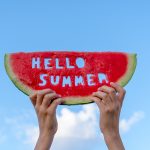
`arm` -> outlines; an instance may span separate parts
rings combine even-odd
[[[119,131],[119,119],[123,101],[125,95],[125,91],[122,87],[115,83],[111,83],[111,87],[105,86],[100,87],[97,92],[93,93],[91,99],[97,104],[100,111],[100,128],[104,136],[105,141],[109,150],[125,150],[125,149],[122,142]]]
[[[60,95],[57,94],[53,91],[49,89],[45,89],[37,92],[30,96],[31,101],[34,107],[38,118],[39,128],[39,137],[35,147],[35,150],[49,150],[51,146],[54,136],[57,130],[57,125],[58,127],[56,116],[56,109],[58,105],[62,103],[62,98],[61,100]]]

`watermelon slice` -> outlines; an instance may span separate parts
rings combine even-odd
[[[5,54],[5,67],[8,75],[17,88],[19,89],[27,95],[28,95],[35,91],[43,89],[50,88],[55,91],[59,94],[63,96],[65,100],[64,104],[69,105],[82,104],[91,103],[89,97],[93,91],[97,91],[97,88],[103,85],[109,85],[110,82],[116,82],[122,86],[125,86],[131,78],[135,70],[136,66],[136,54],[132,54],[120,52],[80,52],[54,51],[49,52],[34,52],[26,53],[22,52],[9,54]]]

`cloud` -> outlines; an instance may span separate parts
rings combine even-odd
[[[120,130],[124,133],[130,130],[133,125],[137,123],[144,118],[144,112],[140,111],[138,112],[133,113],[133,115],[128,119],[121,119],[120,124]]]
[[[99,119],[96,114],[96,110],[97,110],[96,106],[93,104],[89,104],[91,105],[83,105],[80,111],[76,112],[71,111],[70,109],[66,108],[61,109],[60,113],[57,117],[59,127],[57,133],[55,137],[55,141],[53,142],[58,143],[55,145],[61,145],[57,142],[64,144],[63,145],[67,142],[68,144],[68,140],[74,142],[79,140],[83,142],[83,141],[90,140],[96,138],[99,133],[97,130],[99,131],[98,125],[98,121]],[[13,117],[9,117],[5,118],[5,123],[12,127],[13,134],[14,134],[16,138],[21,140],[24,144],[26,144],[34,146],[37,140],[39,133],[38,126],[32,123],[28,123],[29,117],[29,115],[20,114],[20,115]],[[35,116],[31,116],[31,112],[30,115],[30,119]]]
[[[66,108],[64,108],[62,109],[60,115],[56,118],[58,118],[58,122],[59,126],[58,131],[56,135],[56,137],[60,137],[73,138],[80,138],[89,139],[96,137],[97,133],[95,129],[97,128],[98,124],[98,119],[96,115],[96,107],[93,105],[84,105],[80,111],[78,112],[73,112],[70,110]]]
[[[98,110],[95,104],[91,104],[89,105],[85,105],[81,106],[81,109],[77,112],[75,112],[65,107],[61,109],[59,115],[57,115],[58,123],[59,126],[51,150],[65,149],[68,150],[85,149],[89,150],[93,149],[97,150],[100,146],[105,145],[101,134],[99,128],[99,119]],[[28,119],[30,119],[36,117],[30,114],[31,115],[25,116],[23,115],[17,116],[13,118],[7,118],[6,121],[7,124],[12,127],[12,129],[16,138],[20,140],[23,144],[28,145],[33,148],[36,143],[39,133],[38,126],[33,123],[32,120],[30,123]],[[135,112],[135,113],[128,118],[129,119],[124,119],[124,118],[120,120],[120,129],[122,133],[126,133],[128,131],[145,116],[143,112]]]
[[[97,134],[100,134],[97,132],[98,126],[98,119],[95,114],[96,114],[96,108],[95,106],[91,104],[92,105],[86,105],[82,106],[82,109],[78,112],[74,112],[67,108],[63,108],[60,113],[61,114],[57,116],[58,124],[59,125],[58,130],[55,137],[56,141],[60,141],[63,139],[81,139],[87,139],[85,140],[91,139],[97,137]],[[26,126],[24,125],[24,134],[26,138],[24,141],[24,143],[31,144],[35,145],[39,133],[38,128],[39,127],[34,125]]]
[[[100,148],[99,144],[100,144],[102,140],[99,138],[101,138],[99,129],[98,124],[99,116],[95,114],[97,114],[97,107],[93,104],[89,104],[91,105],[83,105],[81,110],[77,112],[74,112],[69,109],[65,108],[62,109],[59,116],[58,117],[58,122],[59,126],[58,131],[54,140],[54,142],[52,146],[52,150],[56,150],[63,149],[70,150],[70,149],[74,150],[81,149],[85,149],[90,150],[96,148]]]

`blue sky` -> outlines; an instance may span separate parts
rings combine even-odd
[[[125,88],[127,92],[121,115],[120,126],[121,133],[126,149],[144,150],[149,149],[150,145],[149,139],[150,131],[149,127],[150,123],[149,96],[150,91],[149,84],[150,70],[149,72],[150,60],[150,8],[149,10],[150,2],[145,0],[120,1],[118,0],[111,1],[93,0],[94,1],[86,0],[62,0],[45,0],[41,1],[37,0],[16,1],[18,0],[10,1],[0,1],[0,82],[1,80],[0,91],[1,102],[0,109],[0,149],[12,149],[19,150],[32,149],[38,133],[37,120],[32,106],[27,96],[20,92],[11,82],[6,74],[4,67],[4,54],[7,53],[23,51],[27,52],[32,51],[59,50],[94,51],[121,51],[137,53],[138,62],[135,74],[130,82]],[[60,129],[53,145],[54,150],[64,149],[68,150],[72,149],[81,150],[84,148],[88,150],[92,150],[107,149],[98,128],[98,118],[97,107],[94,105],[78,106],[74,106],[70,107],[66,106],[60,106],[58,110],[58,116],[60,124]],[[72,125],[68,124],[68,120],[75,122]],[[82,118],[78,117],[82,114]]]

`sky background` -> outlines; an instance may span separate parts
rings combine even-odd
[[[150,130],[150,97],[149,99],[150,90],[149,86],[150,80],[150,24],[150,2],[147,0],[125,0],[127,1],[115,0],[111,1],[107,0],[54,0],[28,0],[22,1],[16,0],[10,1],[6,0],[4,1],[0,0],[0,4],[0,89],[0,145],[0,149],[7,150],[13,149],[18,150],[22,150],[33,149],[38,133],[38,127],[36,115],[28,97],[18,90],[12,83],[5,72],[4,63],[4,54],[23,51],[25,52],[34,51],[59,50],[80,51],[122,51],[132,53],[137,53],[138,64],[133,78],[125,88],[127,91],[120,119],[120,129],[124,144],[127,150],[135,150],[150,150],[150,144],[149,140]],[[107,150],[102,136],[99,130],[98,123],[99,114],[95,104],[80,106],[59,106],[58,113],[59,129],[53,144],[52,150],[84,150]]]

